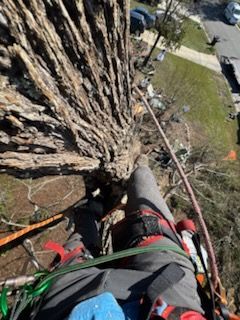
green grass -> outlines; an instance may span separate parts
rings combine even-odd
[[[228,106],[233,104],[227,84],[222,76],[206,68],[168,53],[163,63],[156,63],[156,71],[152,83],[155,88],[161,88],[168,97],[175,97],[177,106],[181,109],[183,105],[189,105],[191,109],[186,115],[188,121],[198,129],[197,135],[197,139],[204,140],[204,143],[210,145],[215,148],[223,155],[232,149],[238,149],[236,145],[237,137],[237,124],[234,120],[230,122],[226,121],[226,117],[231,110]]]
[[[200,25],[196,22],[188,18],[184,23],[185,36],[184,37],[182,44],[183,45],[187,47],[203,53],[209,54],[213,54],[214,50],[211,46],[207,45],[208,39],[205,33],[205,32]]]
[[[131,0],[130,3],[130,8],[133,9],[136,7],[139,7],[140,6],[145,8],[151,13],[155,12],[157,9],[157,7],[155,6],[151,6],[141,2],[133,0]]]
[[[184,23],[184,25],[185,35],[182,44],[183,45],[194,50],[208,54],[214,54],[214,48],[210,47],[212,46],[207,45],[208,39],[206,35],[204,30],[202,28],[197,22],[193,21],[189,18],[188,17]],[[136,7],[141,6],[147,9],[150,13],[154,13],[157,9],[157,7],[148,5],[135,0],[131,0],[130,5],[131,9],[135,8]],[[154,29],[151,31],[156,32]]]

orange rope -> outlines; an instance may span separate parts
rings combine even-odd
[[[59,220],[65,215],[61,213],[56,215],[38,223],[30,225],[25,228],[18,231],[5,237],[0,239],[0,247],[1,247],[29,233],[34,230],[44,227],[50,224],[55,221]],[[105,221],[109,215],[110,216],[114,211],[121,209],[122,209],[126,206],[123,204],[119,204],[109,212],[108,213],[102,220],[103,221]]]
[[[55,221],[59,220],[65,215],[61,213],[40,222],[30,225],[23,229],[16,232],[5,237],[0,239],[0,247],[5,245],[21,237],[22,236],[27,234],[34,230],[44,227],[50,224]]]

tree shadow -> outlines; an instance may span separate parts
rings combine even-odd
[[[227,57],[221,56],[220,61],[221,66],[223,75],[224,75],[228,82],[230,86],[231,93],[239,95],[239,101],[240,99],[240,85],[237,80],[235,76],[233,67],[232,66]],[[237,144],[240,145],[240,113],[238,113],[237,116],[237,122],[238,126],[237,135]]]
[[[206,2],[201,5],[201,10],[200,10],[202,17],[204,20],[213,21],[220,21],[226,24],[228,24],[228,23],[224,15],[224,10],[226,6],[227,5],[215,3]]]
[[[238,129],[237,132],[237,144],[240,145],[240,113],[238,113],[237,118]]]
[[[233,94],[239,94],[240,90],[240,86],[235,76],[233,67],[228,59],[228,57],[222,56],[220,58],[220,63],[222,70],[223,75],[224,75],[228,82],[230,86],[231,92]],[[230,58],[233,59],[233,57]]]

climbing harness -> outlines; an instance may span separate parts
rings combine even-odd
[[[27,308],[27,306],[33,303],[35,299],[36,299],[49,289],[54,279],[60,276],[62,276],[68,273],[95,266],[120,259],[132,256],[149,252],[159,251],[163,251],[165,252],[170,251],[175,252],[185,257],[189,256],[180,248],[173,246],[164,246],[150,245],[152,246],[135,248],[128,249],[105,256],[103,256],[81,263],[61,268],[51,272],[45,271],[41,271],[37,272],[32,276],[22,276],[14,278],[10,278],[1,283],[3,287],[0,298],[0,309],[4,319],[13,320],[17,319],[16,314],[18,315]],[[24,293],[18,304],[15,308],[15,315],[11,317],[10,311],[8,307],[7,296],[11,289],[19,289]]]
[[[36,272],[34,275],[27,275],[14,278],[10,278],[0,282],[2,289],[0,297],[0,310],[4,319],[11,320],[17,320],[18,318],[27,307],[32,305],[44,293],[48,290],[55,279],[68,273],[102,264],[124,258],[140,254],[157,251],[170,251],[175,252],[185,257],[191,258],[188,252],[184,251],[185,247],[181,245],[179,247],[173,246],[159,246],[151,244],[146,247],[135,247],[117,252],[107,256],[103,256],[70,266],[62,267],[51,272],[45,270]],[[211,269],[211,279],[209,278],[206,265],[201,248],[200,242],[195,230],[190,222],[184,226],[179,225],[177,229],[178,234],[184,230],[189,230],[193,232],[192,240],[194,244],[204,272],[197,272],[196,262],[191,259],[196,269],[196,277],[199,281],[200,287],[207,302],[211,307],[212,314],[209,314],[209,319],[240,320],[240,317],[229,313],[226,307],[227,303],[225,291],[220,282],[215,256],[207,228],[204,221],[202,213],[188,180],[160,125],[147,101],[139,89],[135,88],[136,91],[141,97],[145,106],[152,117],[182,179],[198,219],[205,242]],[[145,217],[133,216],[136,222],[139,218],[145,227],[150,222],[151,227],[147,230],[148,235],[161,234],[168,237],[176,243],[178,242],[178,238],[174,234],[175,230],[172,225],[164,225],[164,221],[158,222],[156,230],[156,219],[154,219],[154,214],[150,215],[146,220]],[[32,225],[14,233],[0,240],[0,247],[10,243],[15,240],[33,231],[48,225],[63,218],[64,214],[61,213],[41,222]],[[16,293],[15,303],[10,311],[8,304],[8,296],[12,293]],[[70,257],[72,257],[73,253],[67,254],[59,250],[63,262]],[[137,234],[141,239],[143,229],[138,227]],[[126,219],[124,222],[128,228],[133,228]],[[121,239],[125,242],[124,235]],[[131,239],[132,243],[137,239]],[[55,246],[49,246],[50,249]],[[116,246],[120,246],[119,242]],[[79,253],[80,248],[77,248]]]
[[[229,319],[230,320],[236,319],[240,320],[240,317],[239,317],[228,312],[222,312],[227,310],[227,302],[223,294],[222,286],[220,280],[215,255],[206,224],[205,223],[202,212],[194,193],[192,188],[184,171],[175,154],[162,128],[150,106],[148,102],[139,88],[135,87],[134,90],[138,93],[142,100],[147,110],[151,116],[156,126],[173,161],[182,180],[188,195],[191,201],[199,223],[202,233],[208,255],[209,262],[211,274],[211,280],[209,279],[207,270],[204,270],[208,281],[209,291],[211,298],[212,305],[215,306],[215,301],[218,306],[220,311],[217,311],[221,317],[225,320]],[[201,252],[198,250],[201,259],[204,267],[204,263]],[[215,319],[215,310],[214,308],[213,313],[213,319]]]
[[[166,147],[169,152],[178,171],[180,176],[183,181],[185,188],[188,194],[193,206],[193,208],[197,216],[202,232],[209,258],[213,286],[215,290],[218,285],[218,281],[219,277],[215,254],[213,248],[207,228],[199,205],[196,198],[191,186],[186,175],[183,170],[183,169],[176,156],[166,136],[158,121],[151,108],[148,102],[141,91],[136,87],[135,88],[136,92],[139,94],[143,102],[149,113],[152,117],[163,140]]]

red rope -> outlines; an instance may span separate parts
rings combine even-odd
[[[173,160],[180,176],[183,181],[185,187],[193,206],[194,210],[197,215],[202,232],[208,254],[210,265],[212,280],[213,285],[215,290],[217,288],[219,279],[217,266],[215,254],[213,248],[207,228],[203,217],[202,212],[194,193],[192,188],[183,169],[176,156],[165,134],[153,112],[149,104],[141,91],[136,87],[135,88],[136,92],[140,95],[145,106],[148,111],[152,117],[160,134],[164,141],[165,145]]]

